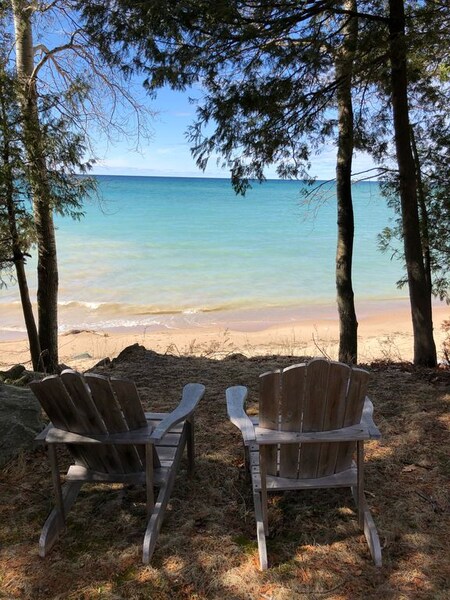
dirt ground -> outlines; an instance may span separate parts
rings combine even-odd
[[[383,568],[373,566],[364,538],[357,525],[353,502],[349,490],[322,490],[271,496],[269,511],[270,536],[267,549],[271,568],[262,574],[259,570],[251,487],[245,475],[240,434],[227,420],[224,393],[227,386],[239,384],[249,386],[250,409],[257,410],[258,374],[298,362],[300,357],[277,356],[248,358],[234,354],[222,360],[156,354],[137,345],[127,349],[108,366],[92,369],[96,372],[135,379],[146,410],[169,411],[178,403],[182,386],[189,381],[206,384],[206,393],[196,413],[196,474],[189,481],[184,458],[150,567],[141,565],[141,547],[145,524],[145,495],[143,489],[85,485],[68,519],[67,531],[46,559],[38,558],[39,531],[52,505],[52,487],[46,455],[42,448],[22,455],[2,469],[0,483],[0,598],[29,600],[50,599],[205,600],[376,599],[419,599],[442,600],[450,598],[449,518],[450,478],[449,428],[450,372],[415,369],[407,364],[368,364],[371,375],[370,394],[375,406],[375,420],[383,435],[382,441],[367,443],[366,484],[367,499],[378,528],[383,550]]]

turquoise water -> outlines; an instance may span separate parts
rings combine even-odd
[[[85,206],[85,218],[78,222],[65,218],[56,218],[60,279],[61,327],[157,325],[168,315],[191,315],[212,313],[216,311],[333,304],[335,298],[334,261],[336,241],[336,200],[333,186],[309,207],[300,193],[301,183],[271,180],[254,186],[244,198],[235,195],[228,180],[213,179],[98,176],[101,201],[92,198]],[[393,216],[380,194],[378,183],[363,182],[353,185],[356,237],[354,256],[354,287],[358,301],[400,298],[406,296],[394,286],[401,273],[400,264],[377,250],[377,235],[390,221]],[[17,287],[1,291],[2,314],[1,325],[4,330],[21,328]],[[30,289],[35,289],[34,262],[29,262]]]

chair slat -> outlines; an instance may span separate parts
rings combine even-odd
[[[317,359],[311,361],[307,366],[307,370],[302,428],[302,432],[322,431],[325,414],[330,366],[330,364],[327,360]],[[320,453],[320,445],[313,445],[303,444],[300,449],[299,472],[299,479],[306,479],[316,477]]]
[[[345,404],[345,413],[343,419],[343,426],[350,424],[359,423],[361,420],[365,397],[370,376],[368,372],[360,369],[353,369],[352,371]],[[344,470],[350,466],[355,452],[356,446],[355,442],[351,442],[340,445],[337,453],[336,464],[336,471]]]
[[[75,432],[82,433],[78,426],[78,421],[75,408],[71,399],[68,395],[58,376],[52,376],[43,380],[31,382],[30,387],[38,399],[52,423],[57,427],[64,430],[69,431],[75,426],[79,430]]]
[[[268,373],[262,374],[259,379],[260,384],[259,411],[259,423],[261,427],[272,429],[279,429],[280,403],[280,394],[281,372],[282,371],[279,370]]]
[[[341,363],[331,363],[330,366],[327,390],[326,401],[322,431],[332,431],[343,427],[346,399],[351,370],[349,366]],[[319,448],[319,455],[316,476],[321,477],[331,475],[335,472],[337,455],[340,444],[332,443],[322,443]]]
[[[121,379],[111,378],[110,384],[121,407],[123,415],[128,425],[129,429],[136,429],[141,427],[145,427],[147,423],[145,415],[135,383],[133,381]]]
[[[278,430],[279,429],[280,407],[280,390],[281,372],[278,370],[273,372],[262,374],[259,379],[260,385],[259,408],[259,419],[261,427]],[[266,462],[267,473],[271,475],[277,475],[278,447],[275,445],[269,448],[265,456]]]
[[[361,420],[365,397],[369,380],[369,373],[361,369],[353,369],[351,373],[351,378],[346,400],[344,421],[343,426],[345,426],[360,422]]]
[[[69,429],[75,433],[107,434],[108,431],[102,417],[93,401],[90,391],[82,375],[72,370],[64,370],[60,377],[61,386],[64,387],[71,399],[80,419],[82,419],[84,431],[77,431]],[[121,462],[115,447],[108,448],[102,447],[95,449],[85,446],[86,450],[85,455],[86,467],[99,471],[103,470],[108,473],[122,472]]]
[[[301,431],[301,427],[304,403],[305,378],[306,374],[306,364],[290,366],[282,372],[281,403],[281,410],[280,429],[283,431]],[[300,444],[284,444],[280,446],[280,460],[279,475],[282,477],[290,477],[294,478],[298,477]]]
[[[322,431],[334,430],[344,426],[343,422],[345,411],[348,383],[351,376],[351,370],[349,366],[342,363],[330,363],[330,365],[326,395],[326,405],[324,408],[324,417],[322,425]]]
[[[122,410],[123,415],[127,423],[130,430],[148,426],[143,408],[140,399],[138,391],[134,382],[129,380],[114,378],[110,378],[110,384]],[[142,464],[145,464],[146,451],[144,446],[135,446]],[[156,469],[160,467],[160,463],[157,452],[153,452],[153,465]]]
[[[123,415],[120,404],[117,401],[113,392],[109,379],[100,375],[86,374],[84,377],[90,389],[93,401],[98,410],[101,415],[109,433],[117,433],[130,430]]]
[[[61,373],[60,379],[76,407],[78,414],[84,418],[84,433],[98,434],[102,433],[107,434],[107,429],[103,420],[93,401],[85,382],[80,374],[71,370],[66,370]]]
[[[130,430],[122,413],[120,405],[116,399],[111,386],[109,379],[99,375],[89,374],[84,376],[90,388],[93,400],[104,421],[109,433],[118,433]],[[136,471],[143,469],[143,464],[135,447],[131,445],[129,446],[117,446],[116,449],[121,465],[123,472]]]
[[[71,397],[68,393],[60,378],[56,376],[52,376],[39,381],[30,383],[31,388],[41,404],[54,426],[66,431],[70,431],[81,434],[85,432],[86,421],[82,414],[78,414],[77,409]],[[91,466],[98,468],[102,466],[97,453],[92,453],[92,451],[87,445],[74,445],[70,450],[72,455],[78,463],[88,467]]]

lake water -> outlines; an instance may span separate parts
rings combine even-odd
[[[215,314],[231,311],[253,311],[274,309],[287,312],[317,310],[319,306],[333,305],[335,296],[336,199],[334,185],[320,188],[320,202],[316,197],[308,207],[301,193],[302,183],[272,180],[254,186],[245,197],[235,196],[228,179],[98,176],[101,201],[93,198],[85,204],[85,217],[79,222],[66,218],[56,218],[60,281],[60,327],[62,331],[73,328],[153,327],[204,324],[214,319]],[[401,265],[377,249],[377,236],[393,217],[375,182],[361,182],[353,186],[355,213],[354,286],[357,303],[405,298],[406,292],[397,290],[395,283],[401,274]],[[23,331],[17,286],[1,290],[0,335]],[[27,263],[31,292],[35,292],[35,261]]]

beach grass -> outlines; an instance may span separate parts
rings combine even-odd
[[[221,359],[204,356],[184,355],[183,350],[158,354],[136,345],[119,356],[111,365],[95,371],[112,376],[126,376],[136,381],[146,409],[166,411],[176,406],[183,383],[198,381],[206,384],[206,393],[196,413],[197,458],[195,475],[189,481],[184,460],[150,566],[141,565],[141,546],[145,523],[145,493],[138,487],[86,486],[68,518],[67,532],[45,560],[38,557],[39,531],[52,504],[51,478],[45,453],[41,448],[21,455],[4,468],[1,475],[0,564],[0,598],[89,600],[93,599],[218,600],[358,599],[367,598],[442,600],[447,597],[450,568],[447,549],[450,532],[448,482],[450,464],[448,456],[449,402],[449,371],[416,369],[407,364],[375,363],[369,366],[371,373],[370,395],[375,405],[375,417],[383,436],[381,441],[367,444],[366,490],[368,502],[378,527],[383,548],[383,568],[374,567],[363,536],[357,526],[355,510],[350,493],[345,490],[288,493],[271,497],[269,508],[270,535],[268,545],[270,569],[262,574],[259,570],[251,487],[245,473],[240,435],[226,417],[224,390],[235,383],[249,386],[249,411],[257,411],[258,374],[300,361],[302,357],[277,355],[249,357],[231,352]],[[67,464],[68,458],[62,451],[61,460]]]

